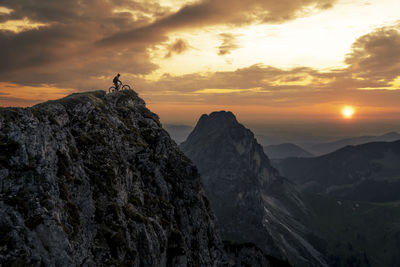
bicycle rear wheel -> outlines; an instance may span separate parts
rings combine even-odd
[[[123,85],[122,88],[122,90],[129,90],[132,88],[128,85]]]
[[[115,86],[111,86],[108,90],[110,94],[111,93],[115,91]]]

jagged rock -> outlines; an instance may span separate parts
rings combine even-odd
[[[278,171],[272,167],[268,158],[250,130],[238,123],[234,115],[230,112],[221,111],[201,116],[195,128],[186,141],[179,146],[199,169],[206,192],[219,223],[223,239],[241,242],[253,242],[266,253],[281,259],[286,259],[295,266],[327,266],[323,256],[304,238],[310,233],[306,226],[308,218],[312,215],[295,185],[279,175]]]
[[[216,266],[224,263],[224,254],[219,236],[214,227],[214,218],[204,194],[196,168],[182,153],[162,128],[157,116],[146,108],[143,100],[133,91],[123,91],[106,95],[102,90],[72,95],[57,101],[51,101],[28,108],[0,108],[0,265],[5,266],[28,264],[34,266]]]

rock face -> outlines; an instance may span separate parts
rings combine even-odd
[[[0,265],[5,266],[29,264],[35,266],[216,266],[222,264],[224,256],[222,244],[214,226],[214,218],[204,194],[196,168],[182,153],[162,128],[157,115],[146,109],[144,101],[133,91],[124,91],[106,95],[102,90],[80,94],[75,94],[57,101],[51,101],[28,108],[1,108],[0,114]],[[274,178],[265,172],[265,182]]]
[[[254,242],[266,253],[282,259],[288,259],[294,266],[322,266],[326,264],[322,256],[304,237],[309,234],[304,224],[307,219],[311,215],[294,185],[279,175],[278,171],[272,167],[268,158],[264,153],[262,147],[257,142],[252,132],[237,122],[235,116],[230,112],[220,111],[222,112],[214,112],[209,115],[202,115],[195,128],[186,141],[180,145],[186,155],[194,162],[199,169],[206,192],[219,223],[223,239],[234,240],[241,242]]]

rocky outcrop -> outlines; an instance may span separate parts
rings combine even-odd
[[[186,141],[180,146],[185,153],[196,165],[199,169],[206,192],[219,223],[223,239],[241,242],[252,242],[261,248],[263,252],[282,259],[286,259],[295,266],[323,266],[327,264],[322,255],[304,238],[310,233],[306,226],[308,218],[312,215],[304,202],[301,194],[293,184],[279,175],[278,171],[272,167],[268,158],[250,130],[238,123],[234,115],[230,112],[221,111],[201,116],[195,128]]]
[[[214,218],[204,194],[196,168],[178,148],[163,129],[157,116],[146,108],[143,100],[133,91],[123,91],[106,95],[103,91],[98,91],[72,95],[57,101],[51,101],[28,108],[0,108],[0,266],[21,266],[25,264],[37,266],[215,266],[223,264],[224,258],[222,244],[214,226]]]

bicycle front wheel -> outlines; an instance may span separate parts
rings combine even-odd
[[[115,91],[115,86],[111,86],[108,91],[110,92],[108,93],[111,93]]]
[[[132,88],[128,85],[123,85],[122,90],[129,90]]]

